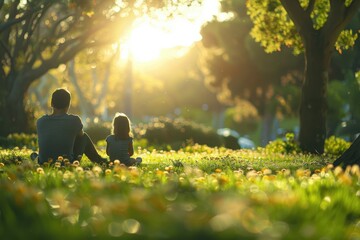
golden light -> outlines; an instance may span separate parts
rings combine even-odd
[[[126,41],[122,42],[121,47],[121,59],[125,59],[129,56],[130,52],[134,61],[141,62],[153,61],[154,60],[159,59],[166,50],[177,48],[183,49],[188,48],[195,42],[201,40],[200,30],[202,25],[209,20],[215,15],[219,13],[219,4],[218,0],[205,0],[202,5],[192,9],[187,12],[187,16],[179,16],[169,19],[164,19],[163,21],[151,19],[149,17],[145,17],[136,21],[130,35]],[[182,51],[174,54],[178,56],[185,53],[183,50]]]
[[[160,53],[163,48],[164,39],[165,37],[163,32],[156,28],[152,26],[148,23],[144,22],[132,30],[131,34],[128,40],[124,43],[122,47],[123,51],[122,57],[125,58],[131,53],[134,60],[139,61],[150,61],[156,59],[160,56]]]

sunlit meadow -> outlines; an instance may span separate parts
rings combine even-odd
[[[0,222],[0,239],[111,239],[115,238],[130,239],[360,239],[360,172],[358,166],[344,170],[340,168],[333,169],[329,163],[333,161],[332,157],[288,154],[273,154],[265,153],[264,149],[252,150],[231,150],[196,145],[176,151],[149,151],[139,148],[136,154],[144,158],[141,166],[127,168],[116,161],[104,166],[93,165],[85,157],[81,162],[67,163],[65,159],[58,159],[50,166],[40,166],[28,159],[32,150],[24,149],[0,149]]]

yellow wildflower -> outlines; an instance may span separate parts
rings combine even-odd
[[[38,167],[36,171],[38,172],[36,173],[43,174],[45,173],[43,169],[44,168]]]

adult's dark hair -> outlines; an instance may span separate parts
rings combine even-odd
[[[54,91],[52,95],[51,104],[52,107],[58,109],[62,109],[66,108],[70,106],[71,95],[69,91],[65,89],[61,88],[59,88]]]

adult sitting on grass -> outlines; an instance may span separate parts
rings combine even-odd
[[[59,156],[67,159],[71,162],[82,159],[81,158],[84,153],[92,162],[101,164],[107,161],[99,155],[91,139],[83,130],[83,125],[81,119],[76,115],[68,114],[71,100],[71,96],[70,92],[60,87],[53,92],[51,102],[52,114],[43,116],[37,120],[37,128],[39,151],[39,157],[38,161],[40,165],[46,162],[56,161]]]

